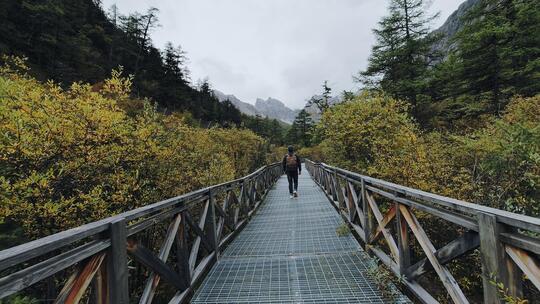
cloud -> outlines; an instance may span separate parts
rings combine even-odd
[[[310,96],[321,91],[321,83],[327,79],[335,92],[356,88],[351,76],[365,67],[374,41],[372,30],[386,13],[387,1],[375,0],[176,0],[103,0],[105,8],[116,2],[121,12],[144,11],[151,5],[160,9],[160,27],[151,35],[156,46],[162,46],[168,41],[181,45],[188,54],[193,79],[208,77],[214,87],[226,93],[233,94],[244,101],[253,103],[257,97],[265,98],[271,96],[281,100],[291,107],[300,108]],[[435,26],[439,25],[456,9],[462,0],[434,0],[431,11],[442,10],[441,18]]]

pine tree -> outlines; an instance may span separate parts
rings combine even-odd
[[[321,97],[312,97],[308,102],[309,105],[316,105],[320,112],[320,113],[324,113],[331,105],[330,102],[332,89],[328,86],[328,81],[325,80],[322,87],[323,87],[323,92]]]
[[[425,87],[424,75],[430,64],[439,56],[431,48],[432,43],[440,37],[433,35],[428,35],[430,31],[428,24],[438,15],[430,16],[426,14],[424,0],[390,0],[389,15],[383,18],[379,23],[379,27],[374,30],[377,41],[370,56],[367,69],[359,74],[358,80],[368,87],[378,88],[395,97],[409,101],[413,106],[413,114],[416,110],[417,95],[422,93]]]
[[[298,144],[305,147],[309,147],[311,144],[312,131],[313,127],[313,122],[310,114],[303,109],[299,112],[287,134],[288,141],[292,144]]]
[[[540,5],[536,1],[514,0],[481,0],[464,18],[465,27],[455,36],[458,47],[456,52],[462,66],[462,73],[458,76],[467,84],[465,93],[476,103],[488,103],[484,108],[484,112],[500,114],[509,99],[514,94],[532,95],[540,91]]]

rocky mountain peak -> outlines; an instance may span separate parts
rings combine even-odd
[[[270,97],[265,100],[260,98],[257,98],[254,105],[240,100],[233,95],[227,94],[214,89],[214,95],[221,101],[230,100],[242,113],[253,116],[257,115],[279,120],[286,123],[291,124],[299,111],[291,109],[288,107],[280,100]]]

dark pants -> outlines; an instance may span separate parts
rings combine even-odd
[[[296,170],[294,171],[287,171],[287,177],[288,181],[289,189],[290,194],[293,194],[293,182],[294,184],[294,191],[296,191],[298,187],[298,171]]]

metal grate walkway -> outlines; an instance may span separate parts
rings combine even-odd
[[[289,199],[286,177],[282,177],[268,194],[264,203],[251,221],[232,243],[228,247],[208,275],[194,296],[191,303],[409,303],[405,296],[391,300],[384,297],[373,280],[367,274],[371,262],[352,235],[338,237],[335,230],[343,221],[322,192],[304,169],[299,181],[299,199]]]

